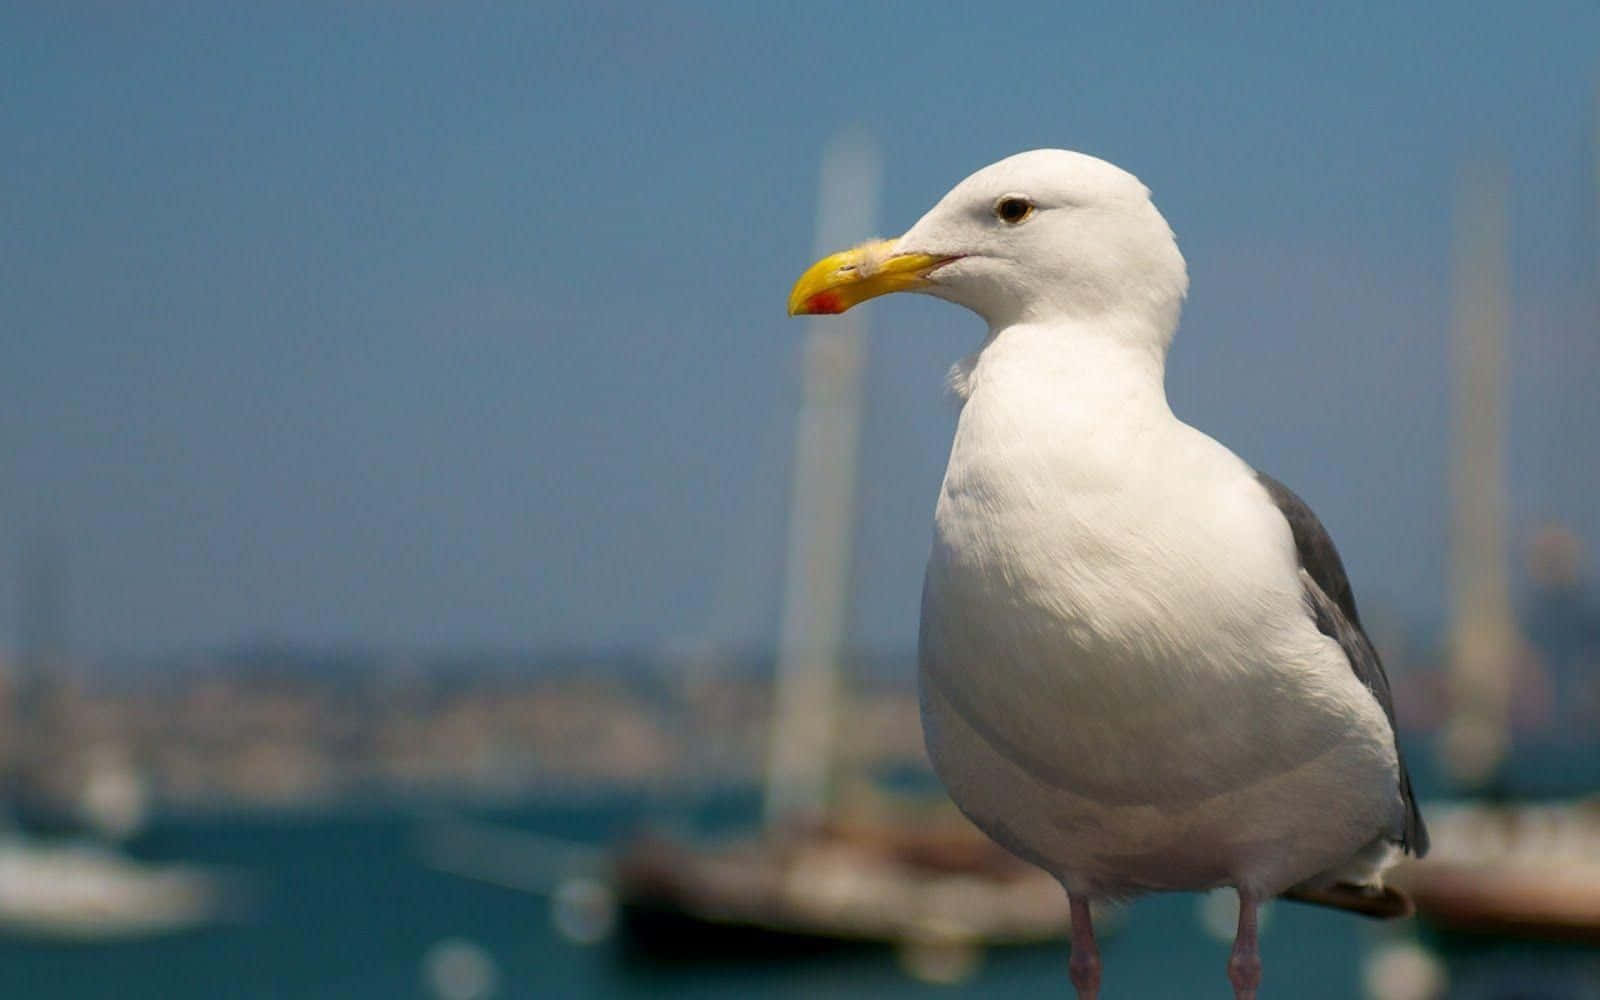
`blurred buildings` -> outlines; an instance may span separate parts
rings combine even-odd
[[[1583,541],[1562,525],[1548,524],[1538,529],[1529,546],[1527,560],[1528,589],[1521,615],[1538,681],[1538,730],[1545,739],[1569,744],[1592,741],[1600,730],[1600,594],[1586,574]]]
[[[487,657],[479,664],[420,667],[379,657],[333,657],[313,651],[278,648],[196,662],[73,672],[50,684],[45,708],[28,701],[32,722],[25,730],[7,726],[3,750],[7,767],[28,790],[30,818],[45,825],[67,825],[115,799],[113,774],[136,784],[155,806],[182,810],[235,807],[296,808],[417,797],[508,800],[541,791],[613,788],[693,790],[755,781],[765,756],[772,695],[767,681],[749,669],[679,684],[680,664],[603,661],[541,666]],[[922,747],[914,696],[905,689],[866,690],[841,724],[845,762],[919,762]],[[9,714],[24,709],[7,664],[2,699]]]

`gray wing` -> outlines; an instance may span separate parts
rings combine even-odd
[[[1290,526],[1302,569],[1310,578],[1305,597],[1319,630],[1337,641],[1358,678],[1373,694],[1390,722],[1391,731],[1397,733],[1391,689],[1378,653],[1361,625],[1351,586],[1331,537],[1311,509],[1298,496],[1280,482],[1258,471],[1256,476]],[[1403,849],[1420,858],[1428,852],[1429,837],[1417,807],[1409,774],[1397,742],[1396,749],[1399,774],[1399,790],[1407,812],[1400,842]]]

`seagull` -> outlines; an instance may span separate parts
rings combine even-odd
[[[961,409],[936,510],[923,591],[919,645],[919,698],[926,745],[933,767],[958,807],[993,840],[1054,876],[1067,892],[1072,925],[1070,975],[1080,1000],[1097,998],[1102,975],[1089,904],[1163,891],[1237,890],[1239,919],[1227,969],[1236,1000],[1254,1000],[1260,985],[1257,908],[1280,894],[1377,916],[1406,915],[1411,902],[1381,877],[1405,853],[1424,855],[1429,841],[1397,743],[1391,689],[1377,653],[1361,624],[1348,578],[1328,532],[1300,497],[1172,413],[1164,389],[1165,360],[1188,288],[1187,267],[1172,230],[1137,177],[1099,158],[1046,148],[1011,156],[968,176],[898,239],[873,241],[817,261],[793,286],[789,314],[835,314],[890,291],[924,292],[968,308],[989,324],[983,346],[950,373]]]

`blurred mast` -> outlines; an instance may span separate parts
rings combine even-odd
[[[40,764],[40,745],[50,726],[46,715],[57,692],[67,660],[66,621],[66,565],[61,546],[53,534],[39,533],[30,539],[20,552],[17,615],[17,656],[9,694],[9,723],[11,736],[9,766],[13,780],[25,780],[30,776],[23,773]]]
[[[7,727],[0,765],[0,822],[40,806],[41,783],[52,757],[51,742],[56,721],[52,711],[65,661],[65,571],[62,551],[54,536],[41,532],[31,537],[20,549],[18,563],[16,619],[17,651],[11,675],[3,679],[6,690],[0,703],[0,722]],[[48,802],[44,807],[54,811],[58,803]]]
[[[48,685],[61,666],[66,654],[65,623],[65,580],[64,561],[60,547],[53,535],[41,534],[31,539],[22,552],[17,620],[18,640],[18,686],[33,696]]]
[[[1503,453],[1504,419],[1502,403],[1504,346],[1509,325],[1506,182],[1501,171],[1478,164],[1461,175],[1457,196],[1453,278],[1454,434],[1451,473],[1452,518],[1450,539],[1452,615],[1450,631],[1450,715],[1444,730],[1444,762],[1453,779],[1468,787],[1480,787],[1493,780],[1509,748],[1509,707],[1513,666],[1520,645],[1511,605],[1505,533],[1506,505]]]
[[[817,816],[826,806],[833,760],[833,744],[846,599],[849,595],[861,386],[866,326],[863,312],[809,320],[803,348],[802,400],[797,418],[784,598],[780,629],[774,719],[767,774],[765,820],[769,826],[793,816]],[[848,131],[835,135],[823,150],[816,258],[869,237],[876,215],[881,169],[876,143],[864,132]]]

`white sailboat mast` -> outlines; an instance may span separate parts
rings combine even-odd
[[[1511,603],[1507,559],[1503,396],[1505,340],[1510,321],[1508,285],[1506,183],[1502,174],[1481,167],[1464,174],[1458,193],[1454,263],[1453,353],[1454,357],[1454,434],[1451,473],[1452,520],[1450,537],[1452,616],[1450,634],[1451,708],[1444,734],[1444,760],[1454,779],[1472,788],[1491,781],[1509,748],[1509,707],[1513,666],[1520,646]]]
[[[849,590],[866,321],[860,310],[842,316],[810,319],[803,344],[802,398],[797,419],[783,609],[780,628],[774,722],[769,753],[765,814],[768,826],[795,816],[816,816],[824,809],[828,795],[840,685],[839,666]],[[871,237],[882,167],[874,142],[861,132],[835,135],[823,152],[816,257]]]

